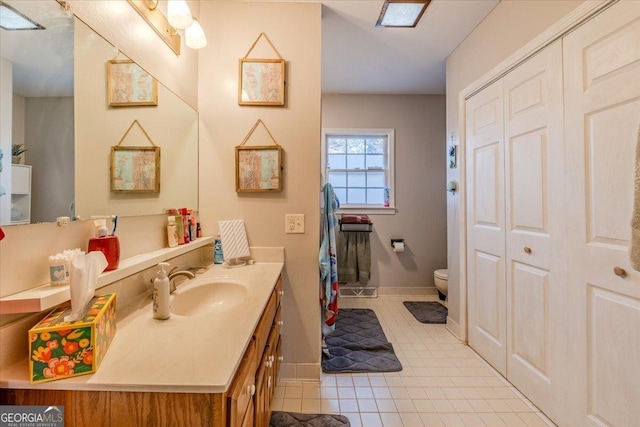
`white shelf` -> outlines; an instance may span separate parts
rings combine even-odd
[[[118,269],[100,274],[98,279],[96,289],[100,288],[137,273],[157,264],[214,242],[214,237],[202,237],[188,244],[178,246],[174,248],[165,248],[121,260]],[[12,295],[0,298],[0,314],[10,314],[39,312],[52,308],[61,303],[70,299],[69,285],[53,286],[47,284]]]

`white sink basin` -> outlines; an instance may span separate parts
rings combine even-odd
[[[250,293],[247,284],[236,279],[224,278],[203,278],[183,283],[184,289],[178,288],[171,302],[171,312],[178,315],[185,316],[194,316],[212,313],[217,313],[226,311],[240,304],[247,299]]]

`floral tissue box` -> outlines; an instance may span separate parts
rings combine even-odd
[[[116,330],[115,310],[116,294],[112,293],[94,297],[86,314],[83,318],[72,322],[65,322],[63,318],[71,312],[70,302],[63,303],[53,310],[42,320],[29,330],[30,365],[30,383],[38,383],[92,373],[96,372],[111,342]]]

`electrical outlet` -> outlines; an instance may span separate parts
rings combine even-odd
[[[294,233],[300,234],[304,233],[304,214],[285,214],[285,233],[289,234]]]

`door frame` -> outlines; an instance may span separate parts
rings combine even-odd
[[[587,0],[571,12],[508,57],[458,93],[458,103],[459,163],[459,193],[458,220],[457,227],[460,238],[458,256],[460,260],[459,275],[460,279],[459,288],[459,296],[460,318],[458,324],[451,318],[447,318],[447,329],[462,341],[468,343],[468,297],[467,258],[466,253],[467,249],[466,192],[466,100],[505,75],[532,56],[614,4],[621,0]]]

